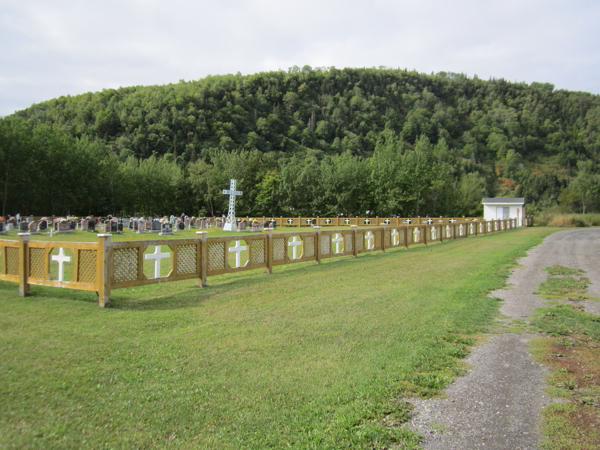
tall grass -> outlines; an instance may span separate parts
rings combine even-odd
[[[534,223],[541,226],[564,227],[577,227],[600,226],[600,214],[596,213],[588,214],[576,214],[558,213],[551,211],[545,211],[534,217]]]

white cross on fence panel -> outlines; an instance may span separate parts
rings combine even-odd
[[[235,268],[237,268],[241,267],[241,252],[246,250],[249,248],[246,246],[241,246],[241,241],[237,240],[235,246],[233,247],[229,247],[229,252],[235,252],[236,254],[236,263]]]
[[[230,183],[230,190],[223,190],[223,194],[229,195],[229,206],[227,219],[223,229],[229,231],[236,231],[237,228],[236,223],[235,205],[236,201],[236,196],[244,195],[242,191],[236,191],[236,180],[231,178]]]
[[[391,234],[392,238],[392,243],[393,245],[397,245],[399,242],[399,238],[400,234],[398,233],[397,229],[393,229]]]
[[[292,259],[299,259],[299,257],[297,257],[297,250],[302,243],[298,236],[293,236],[292,241],[288,242],[288,246],[292,247]]]
[[[57,261],[58,265],[58,281],[64,282],[64,263],[71,262],[71,257],[65,255],[64,251],[64,247],[59,249],[59,254],[57,255],[53,255],[52,258],[53,261]]]
[[[374,244],[373,246],[374,235],[369,230],[365,236],[366,241],[367,239],[367,249],[373,249]]]
[[[331,241],[335,243],[335,252],[333,252],[337,254],[340,253],[340,243],[344,241],[344,240],[340,233],[336,233],[334,239]]]
[[[145,255],[145,259],[150,260],[154,260],[154,278],[161,278],[160,274],[161,270],[161,260],[170,257],[171,253],[165,253],[161,252],[161,245],[156,245],[154,253]]]

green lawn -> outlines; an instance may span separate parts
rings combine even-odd
[[[403,398],[414,395],[433,396],[463,370],[458,358],[466,355],[473,336],[486,330],[497,313],[498,301],[484,296],[491,290],[501,287],[514,261],[557,228],[524,228],[514,231],[359,256],[327,259],[320,265],[309,263],[276,267],[271,275],[258,270],[210,278],[208,288],[196,288],[194,281],[163,284],[113,291],[112,308],[97,308],[96,293],[33,286],[31,297],[19,298],[16,284],[0,282],[0,448],[130,448],[239,449],[295,448],[299,449],[384,448],[394,441],[412,449],[418,438],[396,425],[406,419],[407,406]]]

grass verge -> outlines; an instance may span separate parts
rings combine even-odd
[[[549,385],[548,392],[553,397],[563,399],[566,403],[557,403],[547,406],[543,412],[543,432],[546,438],[541,447],[550,450],[588,450],[600,448],[600,316],[583,312],[577,305],[561,305],[538,309],[532,324],[550,336],[533,340],[533,352],[537,359],[553,369],[548,381]],[[566,285],[547,284],[545,289],[540,289],[554,299],[569,299],[574,293],[573,282]],[[583,271],[555,266],[547,269],[552,276],[562,275],[567,279],[581,274]],[[586,292],[582,284],[574,290],[580,295]]]
[[[350,258],[325,260],[320,266],[308,263],[276,268],[273,274],[245,272],[209,279],[210,287],[198,290],[192,282],[169,283],[115,291],[112,308],[97,308],[95,294],[34,286],[31,297],[19,298],[14,283],[0,283],[0,399],[0,447],[32,448],[99,448],[258,449],[281,448],[316,449],[383,449],[394,443],[403,448],[416,448],[419,437],[399,425],[407,419],[410,407],[402,399],[414,395],[427,397],[437,394],[463,371],[460,359],[466,355],[475,335],[489,330],[498,311],[498,299],[486,298],[487,293],[503,286],[509,269],[525,251],[556,230],[545,228],[529,228],[503,233]]]

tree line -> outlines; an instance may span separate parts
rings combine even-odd
[[[482,80],[451,73],[426,75],[404,70],[312,68],[307,66],[283,72],[216,76],[163,86],[136,86],[55,99],[40,103],[0,120],[0,184],[3,213],[44,214],[160,214],[182,212],[192,215],[219,215],[227,211],[227,197],[221,193],[235,177],[244,195],[238,199],[238,214],[251,216],[338,215],[472,215],[480,213],[482,196],[523,196],[533,210],[551,207],[589,211],[600,210],[600,97],[584,92],[557,91],[548,83],[511,83],[504,80]]]

